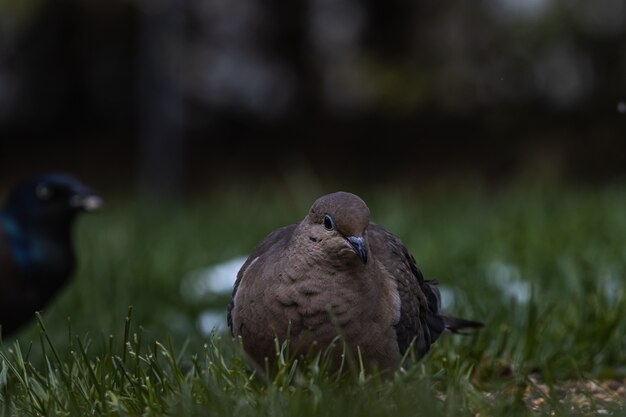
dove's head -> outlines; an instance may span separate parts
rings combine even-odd
[[[305,220],[309,228],[309,239],[328,256],[332,259],[339,259],[349,261],[357,259],[366,264],[368,256],[368,247],[366,239],[366,230],[369,224],[369,209],[361,198],[353,194],[345,192],[336,192],[318,198],[313,204]]]

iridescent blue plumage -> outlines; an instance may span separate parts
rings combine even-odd
[[[77,213],[98,208],[101,204],[101,199],[90,189],[68,174],[52,173],[28,179],[17,186],[11,191],[0,213],[0,324],[3,336],[9,334],[31,319],[36,311],[42,309],[64,285],[70,277],[74,269],[75,260],[71,239],[71,228]]]

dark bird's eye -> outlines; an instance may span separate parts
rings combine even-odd
[[[324,218],[324,225],[327,230],[333,230],[334,228],[334,223],[332,219],[329,215],[325,215]]]
[[[36,187],[35,192],[37,196],[40,200],[49,200],[52,196],[53,193],[51,188],[44,184],[40,184]]]

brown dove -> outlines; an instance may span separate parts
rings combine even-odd
[[[239,271],[228,308],[228,323],[233,336],[241,338],[244,349],[257,364],[272,363],[276,355],[275,337],[281,342],[289,339],[292,346],[298,346],[305,352],[314,345],[323,349],[334,342],[338,334],[342,335],[354,359],[358,353],[368,368],[388,369],[399,365],[404,354],[413,342],[416,357],[421,358],[444,331],[459,333],[462,328],[481,327],[481,323],[444,316],[440,313],[441,304],[436,282],[425,280],[414,259],[400,239],[379,225],[370,222],[370,211],[362,199],[351,193],[337,192],[317,198],[302,222],[276,229],[258,245]]]

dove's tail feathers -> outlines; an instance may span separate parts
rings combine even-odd
[[[484,326],[484,324],[480,322],[447,316],[443,316],[444,323],[445,327],[445,331],[453,334],[468,335],[472,334],[472,333],[465,331],[465,329],[471,329],[480,328]]]

